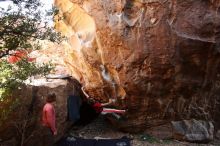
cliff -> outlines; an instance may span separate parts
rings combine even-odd
[[[55,28],[68,38],[63,43],[63,47],[67,53],[63,57],[66,66],[71,70],[71,74],[79,80],[85,86],[87,91],[92,97],[102,101],[106,101],[110,98],[117,98],[115,105],[118,108],[126,108],[128,109],[123,121],[116,121],[112,120],[120,129],[132,132],[142,130],[147,127],[151,127],[175,120],[192,119],[207,120],[214,121],[215,125],[218,129],[220,121],[220,114],[219,110],[220,106],[220,53],[220,12],[219,8],[220,4],[220,0],[130,0],[55,0],[55,5],[60,9],[59,13],[55,18]]]

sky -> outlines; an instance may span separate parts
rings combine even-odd
[[[6,8],[10,5],[12,5],[12,2],[8,1],[4,1],[0,0],[0,7],[2,8]]]
[[[46,12],[46,10],[50,10],[51,9],[53,4],[53,0],[40,0],[43,5],[40,9],[43,11],[41,11],[42,13],[42,17]],[[13,7],[13,2],[9,0],[0,0],[0,8],[2,8],[7,9],[10,5],[12,8],[12,10],[17,8],[15,7]],[[45,21],[49,23],[49,25],[52,25],[53,21],[52,23],[52,18],[48,18],[51,20],[47,20]]]
[[[41,9],[44,10],[48,10],[52,8],[53,0],[39,0],[42,2],[43,6]],[[9,0],[0,0],[0,7],[3,8],[7,9],[10,4],[13,8],[13,2]]]

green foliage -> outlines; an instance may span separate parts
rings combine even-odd
[[[19,84],[28,79],[28,77],[36,75],[44,75],[44,76],[53,69],[53,65],[49,63],[48,64],[38,65],[32,62],[28,62],[28,60],[27,59],[23,59],[17,62],[18,63],[12,64],[8,63],[6,60],[2,60],[0,63],[0,79],[1,85],[0,83],[0,88],[6,89],[12,89],[16,88]]]
[[[12,91],[18,88],[26,80],[31,76],[40,75],[44,76],[50,72],[53,68],[53,65],[50,63],[38,65],[33,62],[28,62],[28,53],[34,50],[40,49],[41,47],[39,43],[40,40],[59,41],[61,36],[55,32],[52,27],[49,26],[47,21],[45,21],[48,17],[52,18],[53,10],[49,13],[50,12],[46,13],[51,15],[49,16],[43,16],[41,6],[40,0],[12,0],[14,3],[13,9],[9,7],[8,9],[0,9],[0,118],[0,122],[6,118],[8,114],[12,111],[14,105],[17,105],[17,99],[12,98],[11,95]],[[8,58],[12,57],[13,55],[19,59],[13,63],[9,63]],[[16,56],[16,51],[21,51],[27,53],[23,56]]]
[[[1,18],[0,25],[0,58],[14,53],[10,51],[21,50],[30,50],[38,48],[40,46],[33,45],[39,40],[44,40],[46,39],[51,41],[55,41],[61,38],[59,36],[51,27],[48,27],[47,22],[45,22],[40,18],[42,17],[46,19],[46,17],[41,15],[41,11],[37,9],[37,5],[39,5],[39,4],[38,0],[34,1],[34,3],[30,4],[34,6],[32,6],[28,3],[23,0],[16,1],[17,5],[17,10],[11,10],[11,8],[4,10],[5,9],[0,10],[0,20]],[[53,15],[52,11],[50,14]]]
[[[36,63],[28,62],[27,57],[21,57],[19,61],[11,65],[6,59],[11,56],[16,55],[16,51],[21,51],[30,52],[37,49],[40,49],[39,40],[44,40],[46,39],[52,41],[56,41],[60,39],[59,35],[50,27],[48,27],[47,22],[40,18],[46,19],[46,16],[42,16],[42,12],[39,8],[41,5],[39,0],[13,0],[15,5],[14,9],[10,8],[6,9],[0,9],[0,84],[0,98],[12,89],[18,87],[18,85],[27,79],[28,77],[36,75],[44,75],[49,72],[52,68],[51,64],[36,65]],[[49,15],[53,15],[53,11],[51,11]]]

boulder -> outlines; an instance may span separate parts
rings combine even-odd
[[[91,0],[56,0],[56,5],[60,10],[60,16],[65,15],[64,19],[56,19],[56,28],[68,39],[59,46],[64,49],[65,55],[59,55],[66,66],[70,71],[72,75],[78,79],[85,87],[89,95],[98,100],[105,102],[110,98],[117,98],[117,102],[113,106],[116,108],[126,108],[127,112],[123,121],[117,122],[116,126],[125,131],[133,132],[135,126],[135,131],[142,131],[149,127],[160,125],[174,120],[191,119],[190,118],[214,121],[214,124],[219,128],[220,118],[220,53],[220,14],[219,12],[220,0],[153,0],[149,1],[145,0],[101,0],[97,1]]]
[[[173,138],[175,139],[187,141],[191,142],[195,142],[199,143],[204,142],[202,143],[212,141],[214,137],[214,127],[213,123],[209,121],[205,121],[192,119],[192,120],[174,121],[170,122],[172,123],[173,134]]]

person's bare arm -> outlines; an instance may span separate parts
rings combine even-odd
[[[110,105],[116,102],[116,100],[114,99],[109,99],[109,102],[105,103],[101,103],[101,104],[103,107],[106,106]]]
[[[111,104],[111,102],[106,102],[108,103],[101,103],[102,108],[103,107]]]
[[[87,98],[89,98],[89,96],[85,91],[83,86],[81,89],[86,97]]]

